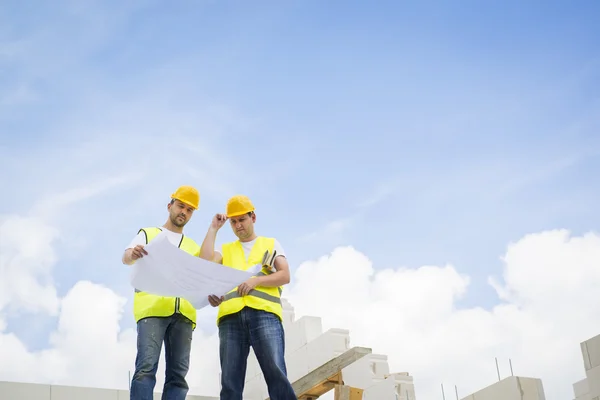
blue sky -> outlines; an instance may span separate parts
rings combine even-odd
[[[577,235],[598,229],[600,192],[595,184],[600,164],[600,44],[597,23],[600,7],[596,2],[433,2],[350,2],[346,1],[224,2],[74,2],[32,3],[9,1],[0,6],[0,161],[3,171],[0,182],[6,193],[0,200],[0,214],[38,217],[59,230],[51,276],[61,297],[79,280],[92,279],[131,299],[126,268],[120,264],[121,251],[140,227],[163,223],[169,194],[180,184],[195,184],[202,192],[202,204],[186,231],[200,242],[213,214],[222,210],[229,195],[248,193],[258,207],[258,232],[277,237],[287,250],[292,267],[349,243],[369,256],[376,269],[451,264],[473,279],[462,305],[490,307],[499,301],[487,281],[488,275],[500,276],[505,246],[529,233],[565,227]],[[15,310],[9,312],[8,327],[33,349],[45,347],[56,319]],[[219,237],[221,242],[234,237],[226,230]],[[124,326],[132,326],[131,314],[125,313]],[[202,326],[212,330],[210,317]]]

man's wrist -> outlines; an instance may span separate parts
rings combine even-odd
[[[261,286],[263,283],[265,277],[263,276],[257,276],[252,279],[256,279],[256,286]]]
[[[127,265],[132,265],[134,262],[132,255],[132,249],[127,249],[125,252],[123,259],[124,263]]]

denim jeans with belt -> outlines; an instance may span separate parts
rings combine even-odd
[[[250,346],[252,346],[265,379],[268,389],[270,400],[298,400],[288,379],[284,355],[285,340],[283,326],[278,316],[272,313],[246,307],[239,312],[223,317],[219,323],[220,354],[221,370],[221,387],[220,400],[242,400],[248,358]]]
[[[162,396],[162,400],[185,400],[189,388],[185,378],[189,368],[189,364],[193,329],[191,321],[179,314],[175,314],[169,317],[151,317],[140,320],[137,325],[137,354],[135,364],[135,372],[131,381],[130,400],[152,400],[156,379],[156,374],[163,342],[165,346],[165,361],[166,365],[165,380]]]

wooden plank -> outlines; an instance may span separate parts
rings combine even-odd
[[[335,395],[334,400],[361,400],[363,397],[363,389],[356,388],[345,385],[335,385]]]
[[[340,371],[338,373],[329,377],[325,380],[317,384],[317,385],[302,393],[300,395],[296,392],[299,400],[312,400],[316,399],[329,391],[342,382],[342,375]]]
[[[333,389],[336,384],[343,384],[341,370],[367,355],[372,353],[372,349],[363,347],[353,347],[337,357],[330,360],[324,364],[318,367],[293,383],[292,386],[298,399],[308,399],[313,400]],[[265,399],[270,400],[270,398]]]

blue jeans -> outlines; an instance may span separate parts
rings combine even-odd
[[[272,313],[246,307],[239,312],[223,317],[219,323],[220,354],[221,370],[222,370],[220,400],[242,400],[247,364],[250,346],[252,346],[265,379],[268,389],[270,400],[298,400],[287,377],[286,366],[284,356],[285,343],[283,326],[279,318]]]
[[[137,354],[135,364],[135,372],[132,379],[130,391],[130,400],[153,400],[153,392],[156,382],[156,374],[163,342],[165,346],[165,360],[166,364],[165,381],[161,400],[185,400],[189,388],[185,378],[188,372],[193,328],[191,321],[178,313],[169,317],[151,317],[140,320],[137,325]]]

